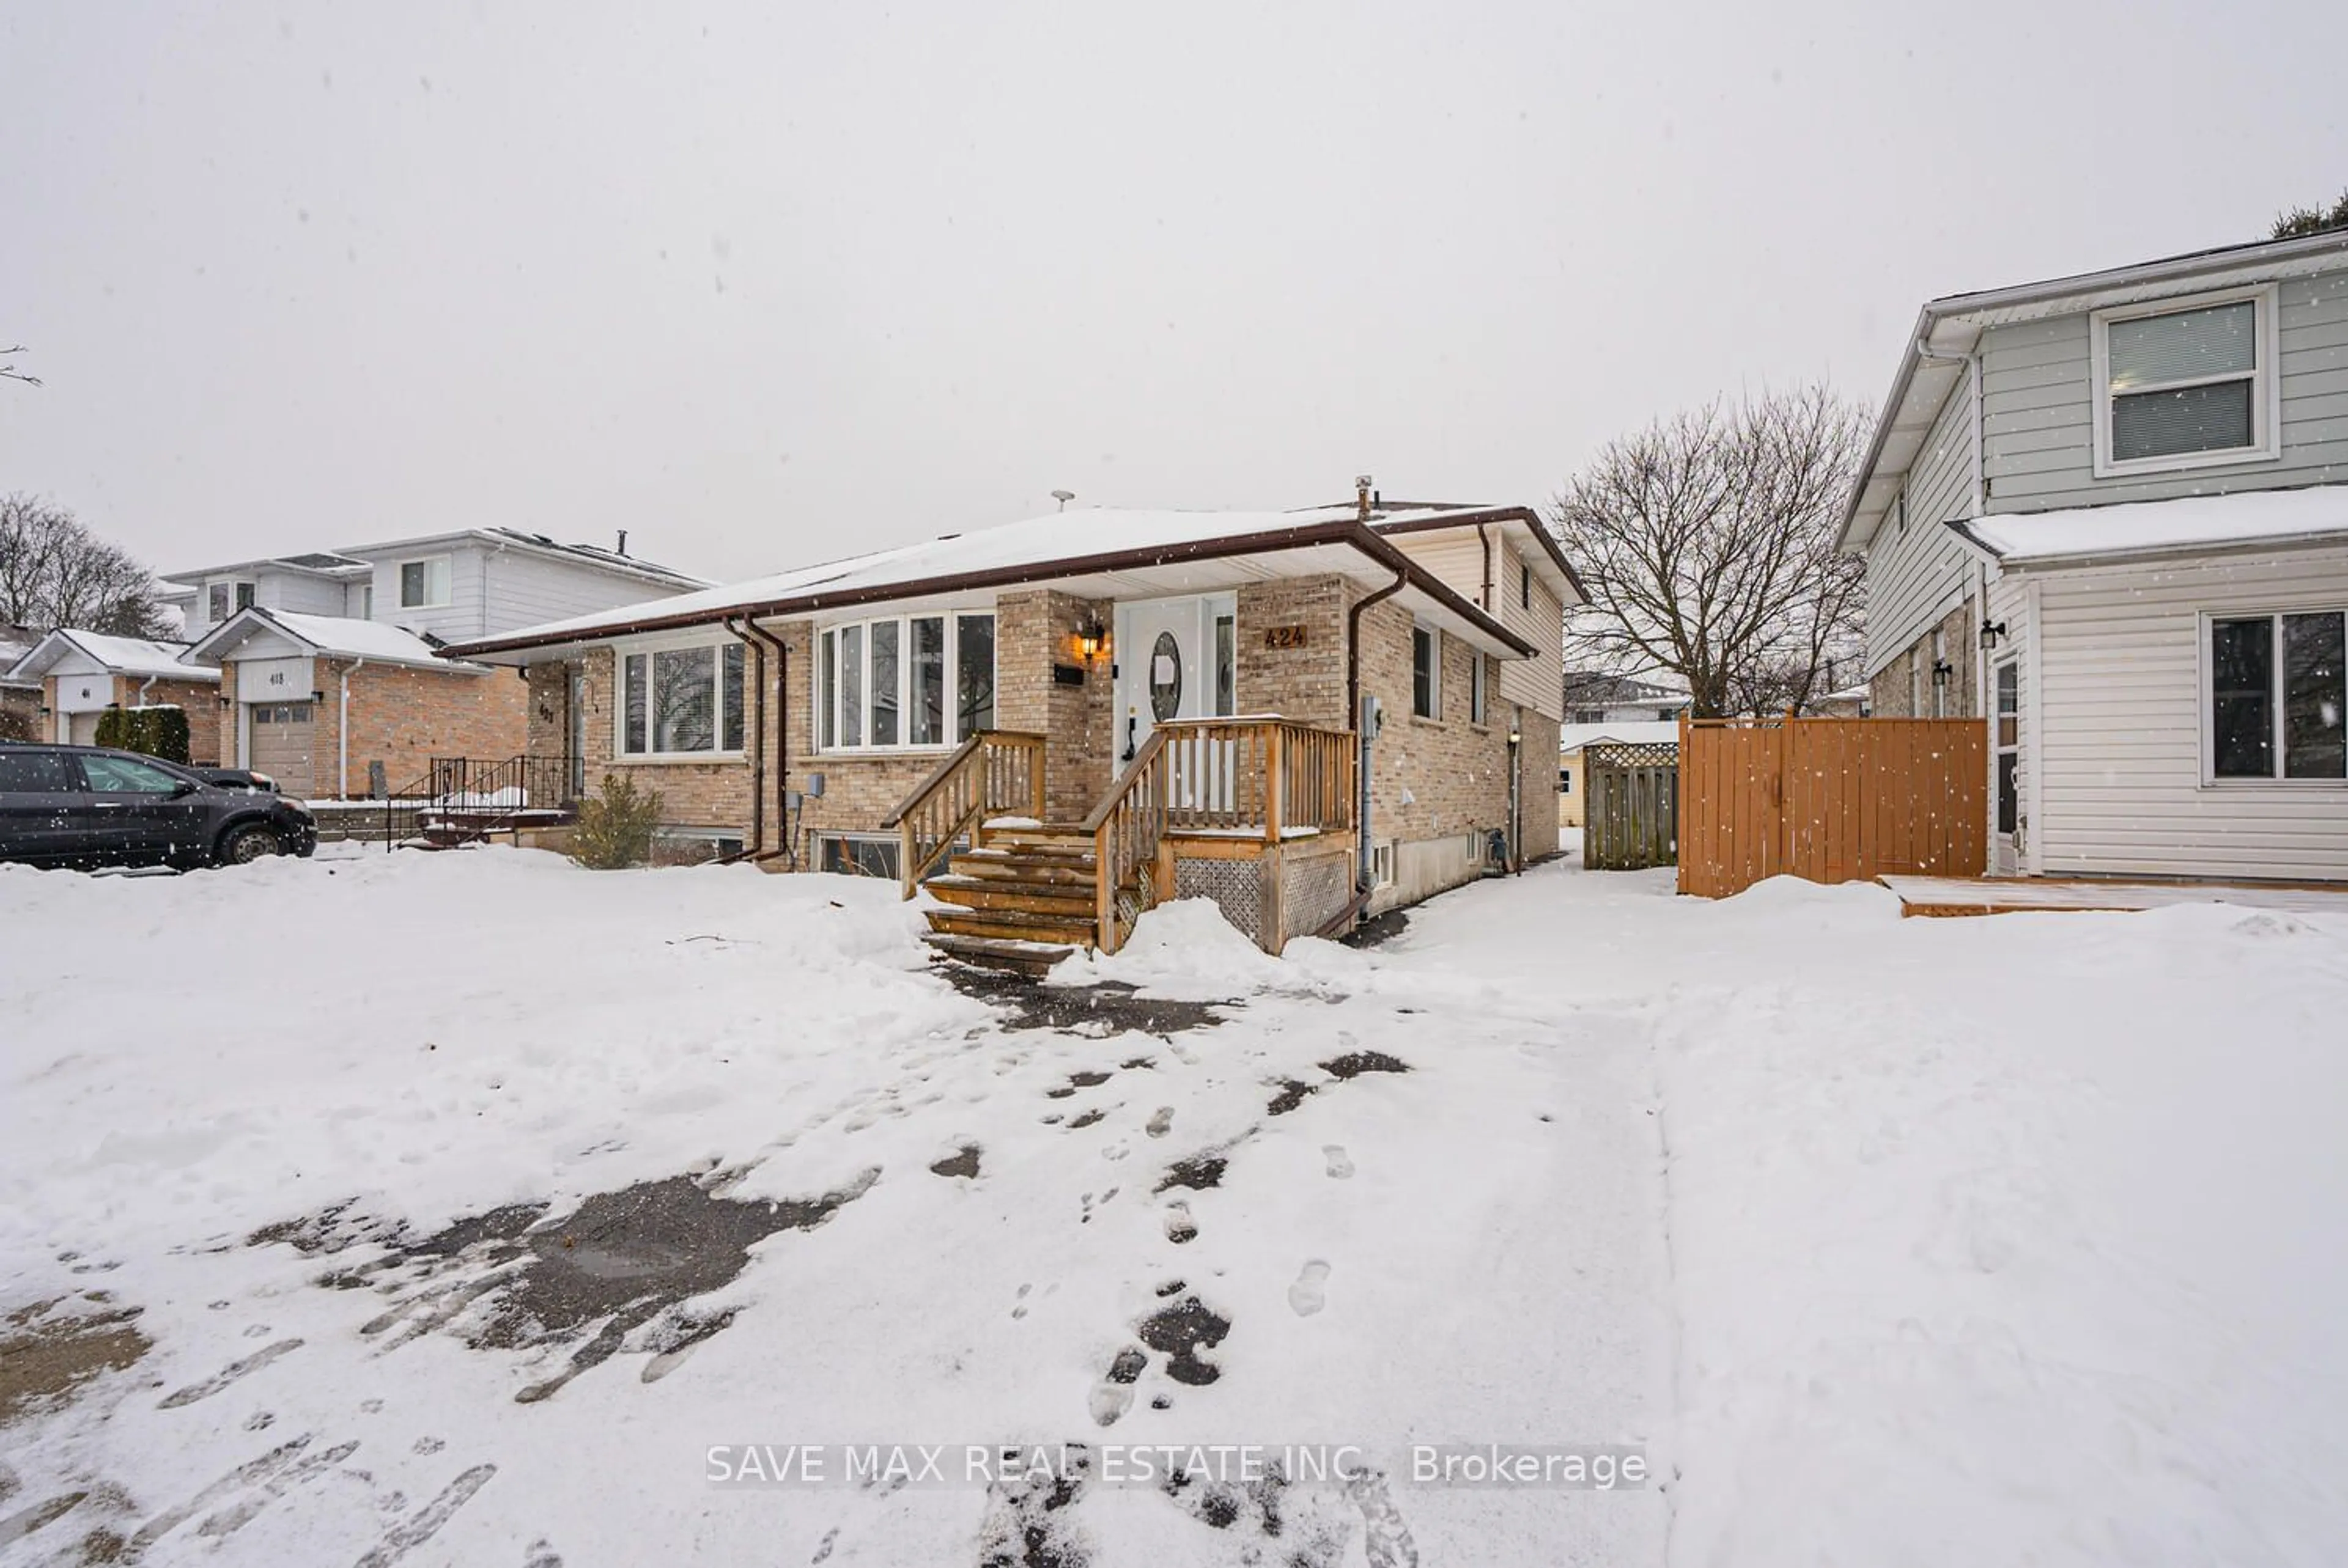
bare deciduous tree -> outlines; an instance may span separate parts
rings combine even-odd
[[[169,635],[173,624],[157,600],[153,574],[128,552],[96,537],[67,510],[37,497],[20,494],[0,497],[0,622],[14,622],[45,631],[66,626],[119,635],[149,637]]]
[[[1588,590],[1590,603],[1568,616],[1567,665],[1623,672],[1667,671],[1687,682],[1695,717],[1804,709],[1819,696],[1828,669],[1852,651],[1863,628],[1864,564],[1836,550],[1835,538],[1869,428],[1865,411],[1818,385],[1733,407],[1721,402],[1669,418],[1609,444],[1553,503],[1550,523]]]
[[[18,370],[13,362],[5,357],[27,352],[23,344],[18,344],[0,349],[0,379],[15,380],[28,385],[37,386],[42,384],[40,378]]]

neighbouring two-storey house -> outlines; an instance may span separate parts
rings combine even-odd
[[[15,665],[18,676],[45,682],[44,709],[56,739],[88,743],[105,707],[173,704],[189,709],[191,761],[264,771],[288,794],[338,799],[405,790],[425,776],[433,757],[495,761],[520,754],[530,736],[529,692],[511,673],[438,658],[446,643],[496,635],[530,623],[706,586],[705,582],[616,551],[559,543],[541,535],[491,527],[170,573],[162,600],[183,615],[184,641],[155,642],[67,630],[49,634]]]
[[[1582,597],[1562,556],[1529,508],[1382,504],[1365,487],[1354,504],[1282,514],[1076,509],[450,647],[446,657],[525,666],[532,692],[532,751],[552,753],[582,737],[590,774],[626,774],[663,796],[664,826],[780,868],[864,871],[935,894],[937,938],[967,956],[1039,965],[1078,945],[1115,948],[1141,909],[1175,896],[1206,896],[1267,948],[1556,849],[1551,770],[1561,709],[1561,612]],[[1365,705],[1378,716],[1374,738],[1357,733]]]
[[[1991,868],[2000,873],[2297,879],[2348,879],[2348,231],[2333,231],[1937,300],[1924,306],[1909,340],[1844,527],[1843,543],[1868,557],[1871,708],[1879,716],[1982,717],[1990,729]]]

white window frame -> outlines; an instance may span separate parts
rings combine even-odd
[[[961,620],[983,615],[995,623],[993,682],[998,712],[1001,700],[1001,620],[993,602],[922,608],[881,616],[850,616],[814,624],[809,643],[810,752],[828,756],[872,756],[943,754],[963,743],[953,735],[960,718]],[[938,618],[944,621],[944,737],[935,742],[911,743],[913,662],[911,622]],[[871,626],[891,623],[899,626],[897,690],[900,740],[884,745],[871,742]],[[856,743],[846,743],[839,683],[832,679],[825,656],[826,641],[850,628],[864,628],[860,642],[860,692],[864,704]],[[830,705],[831,742],[825,743],[825,705]]]
[[[1478,649],[1474,652],[1470,666],[1469,718],[1471,724],[1479,729],[1489,726],[1489,697],[1488,666],[1488,655]]]
[[[2098,478],[2166,473],[2274,461],[2280,458],[2278,288],[2271,284],[2141,302],[2094,312],[2089,315],[2092,350],[2093,473]],[[2119,460],[2113,458],[2108,333],[2110,324],[2245,302],[2254,303],[2257,366],[2247,377],[2252,388],[2252,441],[2250,446],[2207,452]],[[2142,390],[2175,389],[2246,379],[2240,372],[2160,383]]]
[[[1414,719],[1429,723],[1441,723],[1443,718],[1443,634],[1440,628],[1427,622],[1414,620],[1411,651],[1411,713]],[[1417,671],[1416,641],[1418,633],[1425,633],[1428,639],[1431,665],[1431,677],[1428,683],[1430,712],[1420,712],[1417,703]]]
[[[453,604],[453,555],[444,553],[422,558],[411,558],[396,562],[393,569],[396,597],[401,610],[440,609]],[[424,600],[410,604],[405,598],[406,569],[412,565],[424,567]],[[438,597],[434,596],[436,566],[438,569]]]
[[[751,733],[751,708],[747,689],[749,665],[747,645],[730,636],[700,631],[631,640],[615,645],[610,702],[612,720],[612,758],[618,764],[726,763],[741,761],[755,740]],[[631,751],[626,749],[627,698],[627,662],[630,658],[701,648],[713,649],[712,713],[714,749],[699,751]],[[725,648],[729,645],[743,646],[745,691],[742,694],[745,745],[732,749],[724,748],[725,710]],[[652,706],[652,666],[646,664],[646,738],[648,746],[657,729],[656,715]]]
[[[2284,683],[2287,674],[2282,657],[2281,621],[2285,617],[2299,615],[2348,614],[2348,602],[2333,599],[2294,604],[2224,609],[2204,609],[2198,614],[2197,628],[2200,786],[2206,790],[2294,790],[2337,791],[2348,789],[2348,778],[2293,778],[2285,775]],[[2218,776],[2215,772],[2215,702],[2212,630],[2214,621],[2255,620],[2262,618],[2271,620],[2270,721],[2272,727],[2272,774],[2260,777]]]

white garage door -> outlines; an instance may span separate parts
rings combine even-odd
[[[64,714],[68,723],[68,733],[66,738],[69,743],[88,745],[96,743],[98,724],[101,714],[96,711]]]
[[[249,767],[274,777],[282,793],[296,799],[311,796],[314,785],[313,704],[306,702],[273,704],[252,704],[249,709]]]

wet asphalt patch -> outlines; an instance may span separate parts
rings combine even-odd
[[[1139,998],[1134,987],[1117,981],[1085,986],[1052,986],[1030,977],[950,963],[941,970],[957,989],[987,1002],[1004,1015],[1002,1026],[1007,1031],[1044,1030],[1105,1035],[1136,1032],[1160,1035],[1214,1027],[1225,1021],[1220,1010],[1241,1005],[1234,1001],[1203,1002]]]
[[[1203,1386],[1218,1380],[1221,1369],[1199,1355],[1200,1348],[1210,1348],[1221,1343],[1231,1332],[1231,1320],[1205,1306],[1198,1296],[1192,1293],[1143,1319],[1136,1332],[1144,1345],[1168,1356],[1167,1375],[1186,1386]]]
[[[692,1347],[731,1325],[732,1310],[699,1315],[684,1305],[731,1283],[747,1265],[752,1246],[780,1232],[811,1230],[869,1189],[880,1173],[873,1169],[841,1189],[802,1200],[738,1200],[713,1195],[708,1180],[681,1174],[591,1196],[567,1214],[550,1219],[548,1204],[512,1204],[463,1218],[424,1237],[410,1237],[395,1226],[349,1219],[346,1205],[254,1232],[250,1245],[287,1244],[304,1253],[337,1253],[362,1240],[387,1249],[363,1266],[332,1271],[317,1282],[336,1288],[369,1287],[392,1297],[392,1304],[360,1330],[391,1347],[444,1327],[475,1349],[530,1349],[584,1341],[552,1375],[519,1391],[519,1402],[537,1402],[622,1349],[632,1334],[652,1356],[641,1376],[649,1382],[671,1370]]]
[[[134,1324],[141,1310],[86,1299],[68,1305],[60,1299],[42,1302],[18,1309],[0,1321],[0,1428],[26,1415],[69,1401],[77,1389],[101,1373],[133,1367],[151,1348],[151,1340]]]

